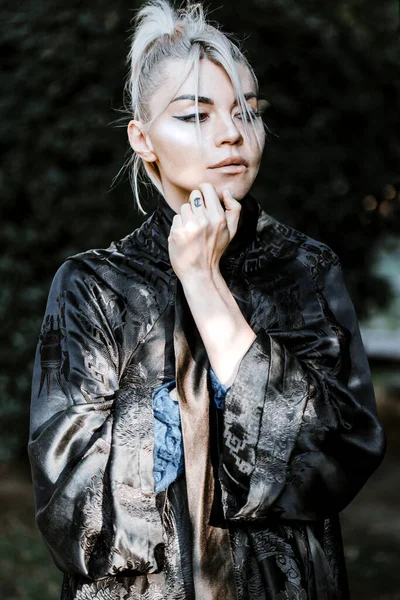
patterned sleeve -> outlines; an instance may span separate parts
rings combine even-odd
[[[58,270],[52,282],[35,359],[33,374],[28,451],[31,467],[34,491],[36,523],[58,567],[65,572],[95,578],[116,574],[119,570],[137,568],[147,563],[148,573],[158,569],[153,548],[140,543],[153,525],[127,505],[127,489],[137,505],[143,502],[139,492],[124,484],[128,478],[124,470],[131,468],[130,480],[133,481],[133,470],[138,461],[132,459],[137,449],[135,430],[131,430],[130,445],[120,437],[121,426],[128,416],[125,407],[135,410],[130,389],[119,389],[120,366],[123,362],[121,346],[116,340],[107,310],[108,303],[107,292],[95,276],[74,260],[67,260]],[[152,503],[151,493],[146,495],[148,505]]]
[[[242,359],[235,379],[225,399],[222,463],[220,473],[226,518],[254,520],[267,516],[270,510],[284,519],[317,520],[339,512],[351,501],[380,463],[385,452],[385,437],[378,418],[369,367],[362,343],[354,309],[344,283],[341,268],[336,256],[331,252],[331,260],[322,269],[313,285],[308,277],[303,281],[309,301],[303,306],[304,326],[296,329],[269,332],[266,328],[261,328],[252,344]]]

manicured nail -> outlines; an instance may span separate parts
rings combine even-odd
[[[230,198],[233,199],[233,196],[229,188],[226,188],[226,191]]]

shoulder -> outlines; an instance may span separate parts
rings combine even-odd
[[[138,228],[118,241],[112,241],[108,247],[89,249],[67,256],[56,272],[54,279],[72,283],[75,282],[89,280],[97,281],[99,285],[104,284],[116,284],[119,279],[121,281],[127,278],[134,278],[135,274],[135,261],[130,258],[137,246],[136,238],[141,229]]]
[[[128,271],[127,266],[123,270],[122,265],[126,264],[126,259],[122,253],[118,251],[117,242],[112,242],[109,247],[89,249],[66,257],[64,261],[56,270],[51,282],[51,295],[56,296],[63,294],[70,297],[78,295],[80,296],[88,294],[92,295],[97,292],[105,293],[108,288],[115,288],[114,291],[124,286],[124,280]],[[131,272],[132,268],[128,270]]]
[[[332,267],[336,266],[340,268],[340,261],[337,255],[330,246],[305,234],[290,226],[279,221],[261,209],[260,216],[257,227],[257,235],[269,260],[276,261],[281,261],[282,266],[295,262],[307,269],[314,280],[318,278],[321,273]]]
[[[101,280],[85,261],[74,260],[74,257],[68,257],[58,268],[52,278],[48,295],[46,313],[62,311],[60,312],[64,314],[71,311],[82,314],[82,311],[89,312],[95,312],[96,307],[100,307],[105,304],[108,294],[107,289]]]
[[[108,247],[91,249],[68,256],[58,269],[54,277],[52,285],[52,294],[62,291],[73,300],[77,298],[83,300],[87,298],[101,305],[105,310],[117,305],[123,310],[127,309],[139,314],[147,312],[154,309],[161,312],[169,302],[169,280],[167,276],[154,277],[156,265],[152,261],[152,239],[149,233],[149,220],[141,226],[118,241],[113,241]]]
[[[100,269],[102,264],[106,261],[109,254],[106,249],[91,249],[67,257],[57,269],[53,278],[53,285],[57,284],[59,285],[70,286],[75,283],[84,282],[88,277],[95,278],[96,272]]]

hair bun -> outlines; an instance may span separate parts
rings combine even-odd
[[[172,6],[166,0],[152,0],[140,8],[134,19],[134,27],[135,31],[133,35],[130,60],[135,59],[139,63],[142,57],[156,40],[166,35],[173,35],[178,20],[178,16]]]

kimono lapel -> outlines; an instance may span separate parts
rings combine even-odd
[[[177,287],[174,335],[177,391],[180,409],[181,421],[185,458],[185,471],[188,505],[191,524],[192,544],[192,560],[195,597],[204,600],[215,600],[222,598],[233,600],[237,598],[234,580],[233,562],[229,540],[229,532],[227,528],[209,526],[210,514],[214,496],[214,482],[213,469],[210,456],[210,439],[209,416],[210,399],[207,383],[207,376],[209,365],[207,354],[186,301],[181,284],[179,282]]]
[[[228,527],[216,527],[209,524],[214,498],[214,475],[211,457],[211,444],[216,444],[216,440],[210,439],[210,397],[208,381],[209,361],[206,351],[187,302],[181,283],[178,279],[176,285],[174,334],[175,378],[180,411],[185,460],[185,473],[188,504],[192,537],[192,568],[196,598],[204,600],[237,600],[237,595],[235,583],[233,559],[230,544]],[[242,209],[236,234],[223,256],[220,263],[221,269],[240,268],[244,261],[246,250],[255,238],[260,206],[248,195],[241,201]],[[164,259],[168,263],[168,237],[173,218],[176,213],[159,194],[156,216],[156,228],[159,232],[159,240],[163,243],[166,254]]]

